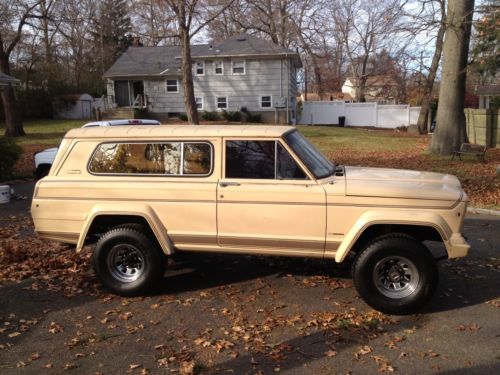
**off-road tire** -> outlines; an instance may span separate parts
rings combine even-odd
[[[368,244],[357,256],[353,263],[352,274],[354,284],[358,292],[368,305],[384,313],[403,315],[416,312],[425,305],[432,296],[437,286],[438,280],[438,271],[436,262],[429,250],[421,243],[412,237],[405,234],[389,234],[378,238]]]
[[[110,230],[102,235],[98,241],[95,248],[92,261],[95,272],[105,288],[113,293],[124,296],[135,296],[143,294],[149,290],[156,284],[162,280],[166,266],[166,257],[157,243],[133,225],[123,225]]]

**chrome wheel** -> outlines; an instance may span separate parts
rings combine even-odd
[[[138,279],[144,271],[144,258],[141,252],[134,246],[126,244],[118,244],[110,249],[107,259],[107,263],[110,273],[115,279],[125,283],[129,283]]]
[[[414,293],[417,288],[419,281],[419,273],[414,263],[405,257],[397,256],[391,256],[382,259],[376,263],[373,272],[373,277],[374,283],[378,291],[387,297],[395,299],[405,298]]]

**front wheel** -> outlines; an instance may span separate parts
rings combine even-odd
[[[438,272],[436,262],[427,248],[412,237],[402,234],[394,234],[383,236],[370,243],[356,258],[353,265],[353,281],[358,292],[369,305],[382,312],[392,314],[408,314],[418,311],[432,296],[436,288],[438,279]]]
[[[97,243],[93,256],[93,265],[96,273],[105,288],[118,295],[127,296],[140,295],[147,291],[160,281],[165,271],[166,261],[165,256],[155,241],[135,228],[128,226],[119,226],[103,234]]]

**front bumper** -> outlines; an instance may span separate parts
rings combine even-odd
[[[452,259],[453,258],[458,258],[467,256],[470,249],[470,246],[462,235],[461,233],[453,233],[448,241],[445,243],[448,255],[448,258]]]

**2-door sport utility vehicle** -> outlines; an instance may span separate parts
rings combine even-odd
[[[85,245],[97,241],[93,256],[94,269],[106,288],[120,295],[139,295],[163,278],[167,257],[177,251],[212,252],[328,258],[342,263],[350,253],[355,256],[352,267],[354,283],[361,296],[374,308],[391,313],[408,313],[417,310],[429,299],[436,287],[438,274],[435,258],[422,243],[426,240],[443,241],[449,258],[466,256],[470,247],[461,234],[467,199],[456,177],[442,174],[402,170],[335,166],[309,143],[294,127],[280,126],[134,126],[76,129],[69,131],[62,142],[49,175],[37,183],[32,204],[32,211],[36,232],[44,238],[75,244],[78,251]]]

